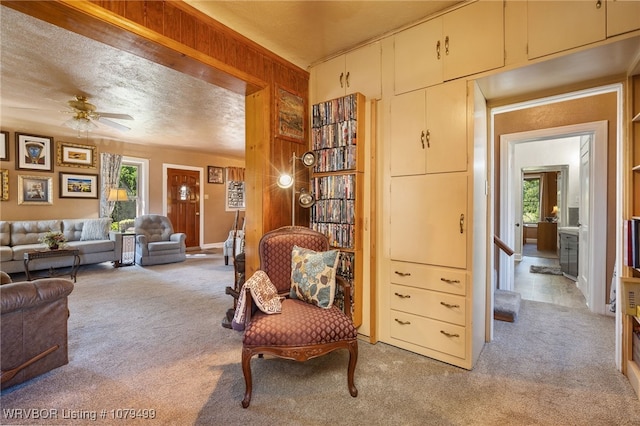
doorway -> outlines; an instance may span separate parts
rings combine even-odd
[[[579,141],[588,140],[588,146],[581,147],[586,152],[578,151],[575,156],[574,163],[581,164],[581,155],[586,155],[589,159],[587,170],[580,171],[580,166],[569,174],[574,176],[580,186],[580,178],[589,181],[587,192],[581,193],[579,188],[575,196],[569,196],[569,205],[573,202],[586,210],[578,214],[578,224],[583,217],[588,232],[582,233],[579,251],[584,251],[587,261],[578,265],[579,275],[584,277],[585,283],[580,287],[584,294],[587,304],[592,312],[603,314],[606,312],[605,293],[606,247],[602,244],[593,244],[593,241],[606,241],[606,215],[607,129],[607,121],[601,121],[504,135],[500,136],[501,163],[501,217],[500,228],[502,239],[513,248],[515,243],[517,224],[520,219],[516,212],[521,211],[517,207],[521,191],[519,184],[521,180],[520,170],[516,168],[517,161],[516,154],[516,146],[537,142],[560,140],[577,136]],[[503,255],[500,260],[500,281],[502,289],[513,290],[514,274],[514,259]],[[546,148],[546,152],[557,153],[558,149]],[[589,138],[582,138],[586,135],[593,135]]]
[[[162,213],[170,219],[175,232],[181,232],[186,234],[186,249],[200,249],[200,241],[202,241],[202,201],[202,183],[203,168],[163,164],[163,199],[165,200]]]

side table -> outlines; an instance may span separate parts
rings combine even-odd
[[[135,264],[135,238],[136,234],[128,232],[121,233],[122,237],[122,247],[121,258],[117,264],[118,267],[123,266],[129,266]]]
[[[73,257],[73,262],[68,273],[73,281],[76,282],[76,277],[78,269],[80,265],[79,249],[59,249],[55,250],[33,250],[24,253],[24,267],[26,276],[28,281],[31,281],[38,278],[52,277],[56,276],[55,271],[56,267],[49,267],[49,276],[33,277],[29,269],[30,262],[41,259],[47,259],[59,257]]]

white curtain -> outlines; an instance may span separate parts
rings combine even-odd
[[[110,190],[118,188],[122,162],[122,155],[107,153],[101,153],[101,175],[100,177],[101,183],[100,214],[100,217],[110,217],[111,214],[115,206],[115,202],[107,202]]]

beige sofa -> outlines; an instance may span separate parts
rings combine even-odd
[[[41,250],[46,247],[37,240],[48,231],[61,231],[67,239],[67,247],[80,250],[80,265],[99,263],[110,261],[118,263],[121,259],[122,247],[122,234],[110,230],[111,218],[101,218],[99,219],[74,219],[19,221],[0,221],[0,270],[9,273],[24,272],[24,253],[31,250]],[[30,263],[29,270],[48,269],[52,267],[59,267],[70,266],[72,259],[65,257],[58,257],[54,258],[43,259]]]

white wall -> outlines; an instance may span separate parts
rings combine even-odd
[[[576,136],[566,138],[554,139],[526,142],[515,145],[514,152],[514,170],[518,171],[526,167],[534,167],[558,165],[569,165],[568,182],[567,207],[579,207],[580,181],[579,183],[580,151],[580,136]]]

